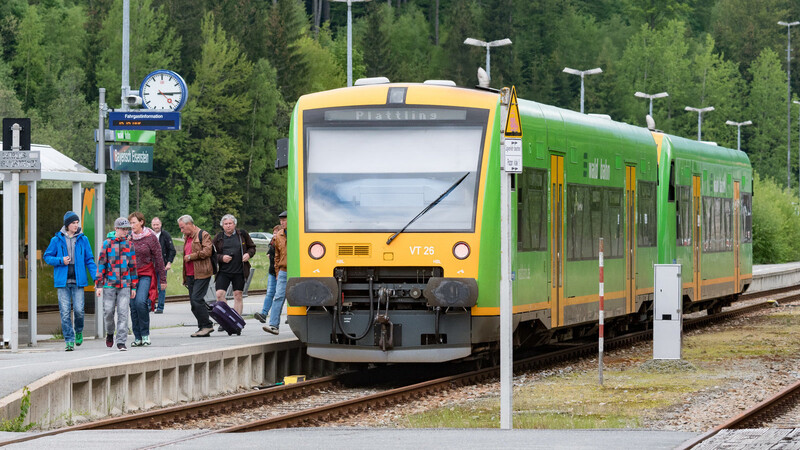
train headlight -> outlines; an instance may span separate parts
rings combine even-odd
[[[470,248],[468,244],[464,242],[459,242],[454,245],[453,249],[453,253],[456,258],[460,260],[466,259],[470,254]]]
[[[309,247],[308,253],[311,258],[317,260],[321,258],[325,255],[325,247],[322,243],[318,242],[313,242]]]

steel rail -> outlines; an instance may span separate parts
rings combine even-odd
[[[796,404],[800,399],[800,380],[792,385],[760,403],[748,410],[730,419],[707,432],[695,438],[683,443],[679,448],[683,450],[690,449],[711,438],[723,430],[730,429],[738,429],[747,428],[764,420],[775,414],[792,402]]]

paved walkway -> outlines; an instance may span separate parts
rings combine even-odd
[[[224,332],[214,332],[210,338],[191,338],[190,334],[197,330],[197,324],[188,302],[166,303],[164,314],[151,314],[151,346],[135,348],[129,346],[134,341],[131,333],[128,339],[128,351],[120,352],[114,346],[111,350],[105,346],[105,339],[85,338],[84,343],[72,352],[64,352],[64,339],[54,340],[52,334],[41,334],[37,347],[20,346],[19,353],[13,353],[9,350],[0,350],[0,399],[36,380],[59,370],[81,368],[191,353],[212,348],[223,348],[297,339],[282,318],[279,336],[275,336],[263,331],[261,323],[252,318],[252,314],[261,311],[263,296],[251,296],[244,299],[244,310],[246,325],[241,336],[229,336]],[[60,330],[60,318],[57,312],[39,314],[39,330]],[[88,316],[85,325],[85,333],[94,333],[94,316]],[[228,302],[233,306],[233,299]],[[21,325],[28,322],[21,320]]]

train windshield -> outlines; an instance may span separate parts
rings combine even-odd
[[[439,231],[444,232],[469,232],[474,230],[481,156],[486,122],[448,120],[441,123],[401,123],[337,126],[307,126],[305,169],[306,230],[310,232],[395,232],[399,230],[463,176],[469,174],[450,194],[411,225],[405,232]]]

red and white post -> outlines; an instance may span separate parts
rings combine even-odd
[[[599,353],[598,357],[599,367],[599,384],[603,386],[603,363],[604,341],[604,254],[604,247],[603,238],[600,238],[599,243]]]

